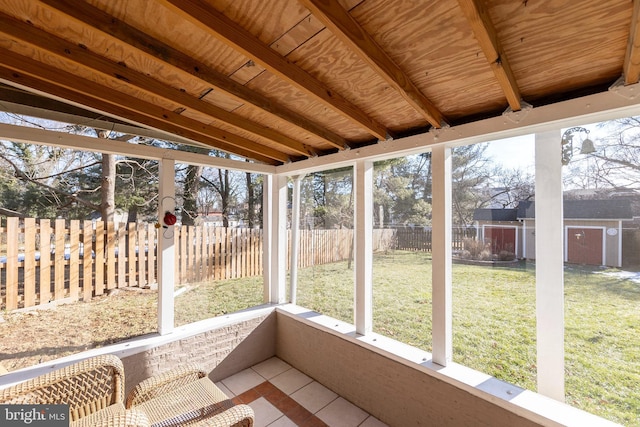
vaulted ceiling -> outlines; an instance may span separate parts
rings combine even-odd
[[[366,145],[439,128],[478,120],[606,90],[613,84],[629,85],[638,82],[640,74],[639,0],[113,0],[0,0],[0,83],[68,104],[138,126],[163,131],[199,146],[215,148],[259,162],[276,165]],[[0,89],[0,101],[16,101],[15,92]]]

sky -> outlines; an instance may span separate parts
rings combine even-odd
[[[496,163],[501,164],[506,167],[523,169],[534,174],[535,142],[535,134],[526,135],[498,140],[487,143],[488,147],[486,151],[486,155],[492,157]],[[589,138],[593,140],[597,143],[598,138],[603,136],[607,131],[597,127],[597,123],[581,126],[589,131]],[[587,136],[583,133],[574,138],[574,150],[580,146],[577,143]],[[559,131],[558,136],[558,143],[560,144],[561,133]],[[561,129],[562,132],[567,129]]]
[[[534,135],[527,135],[523,136],[515,137],[494,141],[487,143],[485,155],[492,158],[496,163],[514,169],[519,169],[533,173],[534,171]]]

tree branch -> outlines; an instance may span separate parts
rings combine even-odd
[[[14,175],[19,179],[25,182],[29,182],[46,189],[50,191],[51,193],[68,197],[78,202],[79,203],[92,209],[99,210],[100,206],[87,201],[79,197],[75,194],[70,193],[60,190],[31,178],[26,174],[12,161],[5,156],[0,153],[0,158],[4,159],[14,170]]]

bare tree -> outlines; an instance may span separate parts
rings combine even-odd
[[[596,152],[590,154],[574,156],[566,168],[563,177],[565,189],[587,189],[596,191],[610,189],[640,189],[640,117],[629,117],[600,124],[598,134],[603,135],[595,139]]]
[[[232,213],[232,208],[235,208],[235,200],[240,190],[239,186],[240,176],[238,173],[234,174],[230,171],[226,169],[207,169],[201,176],[202,181],[216,192],[219,198],[220,205],[224,227],[228,227],[230,222],[230,217]],[[217,156],[225,158],[230,158],[229,153],[217,152]]]

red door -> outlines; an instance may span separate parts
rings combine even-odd
[[[603,260],[602,256],[603,248],[603,233],[602,229],[574,227],[567,228],[567,261],[570,263],[592,265],[603,265]]]
[[[485,227],[484,232],[484,241],[491,244],[491,249],[493,254],[497,254],[504,250],[515,254],[516,233],[516,229],[512,227]]]

